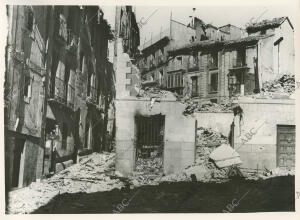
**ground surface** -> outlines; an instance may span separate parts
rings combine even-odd
[[[291,211],[295,211],[295,197],[294,176],[282,176],[260,181],[232,181],[220,184],[214,183],[187,182],[169,183],[162,183],[157,186],[143,186],[130,190],[129,188],[115,189],[107,192],[63,194],[58,195],[52,199],[49,203],[31,213],[64,213],[68,214],[75,213],[168,213],[214,213],[231,212],[235,213],[244,212],[258,212]]]

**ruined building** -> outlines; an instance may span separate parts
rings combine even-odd
[[[116,169],[126,175],[130,175],[137,171],[152,172],[153,170],[158,172],[171,173],[178,171],[183,168],[192,163],[194,159],[194,142],[195,136],[193,131],[187,133],[187,129],[193,128],[194,120],[183,116],[184,105],[176,101],[176,97],[172,94],[159,96],[153,99],[145,94],[141,94],[141,75],[139,70],[136,65],[138,61],[125,49],[123,36],[119,34],[121,29],[120,22],[122,15],[120,7],[116,16],[116,21],[115,62],[114,62],[116,74],[116,165]],[[159,45],[164,42],[159,41]],[[154,101],[159,99],[159,102]]]
[[[192,73],[187,69],[185,76],[186,88],[194,99],[203,100],[210,100],[213,102],[220,102],[222,99],[238,95],[247,95],[259,92],[264,82],[273,80],[284,74],[293,74],[294,64],[294,60],[293,27],[287,17],[283,17],[260,23],[251,25],[247,27],[248,36],[244,37],[238,36],[238,39],[222,40],[205,40],[176,49],[169,52],[170,56],[176,57],[180,56],[192,56],[189,54],[194,54],[194,60],[198,59],[196,66],[198,70]],[[236,31],[232,33],[236,35]]]
[[[108,114],[115,96],[114,81],[114,74],[112,64],[107,58],[108,41],[113,39],[113,35],[100,7],[96,6],[8,6],[9,30],[7,52],[7,65],[5,77],[6,88],[5,98],[7,104],[5,110],[6,137],[5,142],[7,186],[16,187],[22,187],[50,172],[58,171],[76,161],[77,155],[81,155],[96,151],[105,150],[107,133]]]
[[[43,126],[44,101],[46,92],[46,84],[45,86],[47,59],[45,53],[47,45],[48,34],[45,25],[47,21],[47,7],[15,6],[8,6],[7,8],[9,25],[6,52],[5,92],[5,157],[6,179],[6,186],[12,188],[25,186],[36,179],[42,177],[43,167],[43,158],[44,150],[42,146],[43,138],[42,134]],[[39,16],[39,20],[34,19]]]
[[[140,70],[143,82],[143,86],[149,86],[156,85],[162,88],[167,88],[171,91],[179,93],[177,94],[182,94],[183,82],[183,76],[184,62],[181,57],[169,60],[168,51],[173,49],[187,44],[190,42],[195,40],[196,36],[196,32],[194,27],[189,27],[175,20],[171,16],[169,23],[169,27],[158,34],[154,36],[149,40],[142,45],[141,46],[141,54],[138,58],[137,63]]]

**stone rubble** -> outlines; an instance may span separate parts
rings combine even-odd
[[[8,213],[15,214],[29,213],[46,204],[54,197],[59,194],[66,193],[73,193],[82,192],[91,193],[99,191],[109,191],[115,188],[122,188],[125,184],[118,178],[113,178],[115,169],[115,153],[107,153],[105,152],[100,154],[96,153],[83,157],[79,162],[56,174],[48,179],[44,179],[39,182],[35,182],[24,188],[9,192],[9,198]]]
[[[230,101],[226,103],[221,103],[219,104],[208,101],[201,102],[197,102],[190,100],[188,100],[183,103],[187,106],[186,107],[183,113],[185,115],[189,115],[194,113],[195,112],[210,112],[214,113],[223,112],[231,112],[234,110],[232,110],[235,106],[235,104],[234,104]]]
[[[295,76],[293,75],[284,75],[278,79],[272,81],[268,81],[263,84],[262,88],[262,92],[267,93],[286,93],[290,95],[291,94],[295,92]]]

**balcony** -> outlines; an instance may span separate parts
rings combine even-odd
[[[197,71],[199,70],[198,62],[190,62],[189,61],[188,66],[187,70],[188,68],[188,72]]]
[[[91,86],[88,89],[86,101],[87,101],[87,103],[96,105],[98,104],[97,101],[97,89],[95,87]]]
[[[238,69],[249,68],[246,63],[245,59],[243,59],[239,57],[232,60],[232,68],[230,69]]]
[[[61,79],[57,77],[55,77],[55,83],[52,87],[50,95],[49,101],[52,102],[68,107],[72,109],[74,108],[75,96],[75,91],[74,87],[69,84],[67,84]]]

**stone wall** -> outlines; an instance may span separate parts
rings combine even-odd
[[[235,145],[234,147],[241,156],[243,162],[242,166],[246,168],[272,169],[276,167],[277,136],[277,125],[295,125],[295,104],[294,100],[279,100],[274,99],[270,100],[265,99],[261,100],[248,98],[249,99],[239,100],[239,104],[243,110],[243,118],[240,123],[240,117],[235,117],[235,135],[234,139]],[[250,138],[250,140],[246,142],[241,141],[247,139],[245,135],[253,129],[257,130],[256,134]]]

